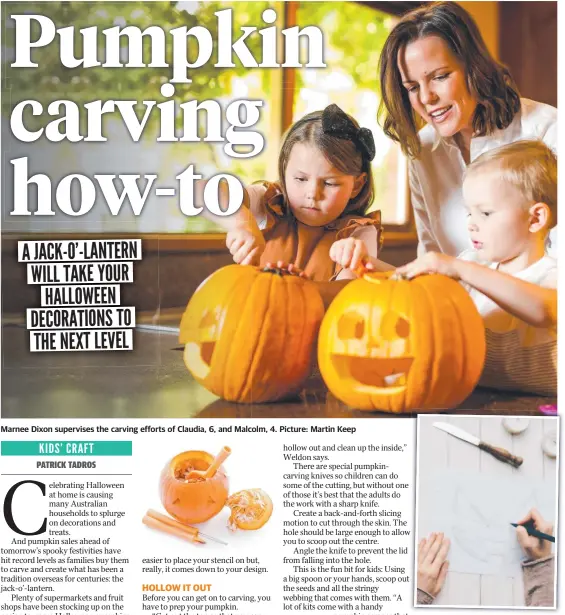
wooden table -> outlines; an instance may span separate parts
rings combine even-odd
[[[398,416],[385,413],[354,410],[334,398],[318,377],[308,381],[300,397],[283,403],[249,404],[235,404],[220,400],[193,380],[183,363],[182,352],[173,348],[178,347],[177,335],[164,329],[159,331],[135,330],[133,351],[29,353],[28,331],[21,326],[11,325],[2,327],[2,417],[9,418],[87,417],[92,418],[191,418],[369,418]],[[478,389],[453,412],[478,414],[483,413],[538,414],[538,405],[555,403],[555,399]]]
[[[541,443],[544,436],[558,428],[558,419],[551,417],[531,417],[528,428],[522,433],[513,437],[504,429],[501,417],[420,416],[418,428],[418,476],[429,477],[435,472],[449,469],[464,472],[476,471],[487,476],[509,477],[518,472],[522,476],[556,482],[557,463],[542,452]],[[443,605],[524,606],[522,575],[512,578],[496,576],[449,572],[444,587],[434,604]],[[458,427],[490,443],[500,446],[525,459],[524,464],[517,470],[475,447],[432,426],[438,420]],[[417,542],[423,536],[417,536]]]

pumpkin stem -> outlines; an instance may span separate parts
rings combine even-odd
[[[401,279],[407,279],[399,276],[393,271],[387,272],[373,272],[366,270],[358,277],[364,280],[374,283],[378,284],[388,280],[397,281]]]
[[[382,283],[380,282],[390,279],[392,280],[405,279],[398,276],[395,271],[374,271],[367,268],[365,262],[361,262],[355,269],[354,272],[358,278],[375,283]]]
[[[292,272],[285,268],[277,267],[265,267],[260,271],[268,273],[273,273],[282,277],[286,275],[295,276],[299,276],[299,274]]]

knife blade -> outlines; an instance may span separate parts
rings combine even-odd
[[[501,447],[496,447],[483,441],[478,438],[459,428],[443,422],[434,422],[433,426],[457,438],[469,443],[490,454],[499,460],[508,463],[514,467],[517,468],[521,466],[523,462],[523,458],[514,455],[507,450]]]

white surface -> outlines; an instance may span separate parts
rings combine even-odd
[[[555,482],[542,481],[517,475],[512,477],[494,476],[490,477],[475,471],[470,473],[446,470],[438,472],[420,482],[419,537],[427,536],[431,532],[443,532],[452,540],[449,556],[451,572],[497,575],[514,577],[520,574],[520,566],[523,556],[515,537],[515,529],[509,524],[520,521],[531,508],[537,508],[545,519],[553,519],[555,504]]]

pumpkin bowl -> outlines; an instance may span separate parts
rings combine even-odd
[[[160,497],[163,506],[168,513],[180,522],[188,524],[204,522],[216,515],[222,510],[228,497],[229,489],[229,481],[222,465],[212,477],[205,479],[187,479],[190,470],[206,470],[214,460],[214,456],[204,451],[187,451],[177,455],[170,460],[162,470],[160,478]]]
[[[324,311],[322,300],[314,283],[280,269],[263,269],[251,266],[229,265],[215,272],[201,284],[190,299],[181,321],[179,341],[185,346],[184,361],[187,368],[195,379],[211,392],[231,402],[257,403],[281,400],[299,392],[310,373],[315,356],[317,335]]]
[[[458,282],[439,274],[419,276],[411,280],[394,280],[390,274],[364,273],[362,277],[348,284],[335,298],[328,308],[320,329],[318,348],[318,361],[321,374],[333,395],[350,406],[363,410],[379,410],[391,412],[427,411],[451,408],[461,403],[474,389],[482,372],[486,353],[485,332],[482,319],[469,295]]]

